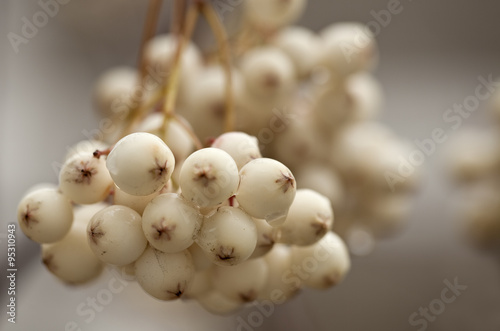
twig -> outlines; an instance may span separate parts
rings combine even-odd
[[[231,59],[231,54],[228,41],[228,37],[224,27],[219,20],[217,14],[209,2],[200,2],[201,11],[207,20],[217,41],[221,60],[223,65],[226,78],[226,93],[225,98],[226,98],[225,127],[225,132],[233,131],[234,127],[234,97],[232,91],[232,82]]]

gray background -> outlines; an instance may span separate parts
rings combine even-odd
[[[94,1],[72,0],[15,55],[5,36],[10,31],[19,33],[23,16],[31,17],[39,8],[36,1],[8,1],[0,2],[0,74],[1,153],[0,172],[0,233],[5,233],[7,223],[14,222],[16,205],[25,190],[35,183],[57,181],[51,163],[60,161],[68,146],[84,138],[82,131],[97,128],[98,118],[92,111],[91,96],[92,83],[103,69],[120,64],[134,64],[145,1]],[[458,196],[456,187],[449,183],[442,155],[444,145],[421,166],[422,180],[407,227],[397,236],[379,243],[374,253],[364,258],[354,258],[352,271],[341,286],[325,292],[307,291],[291,302],[276,309],[258,330],[419,330],[408,323],[411,314],[440,296],[444,280],[457,279],[468,287],[426,330],[500,330],[500,266],[497,259],[472,247],[464,240],[459,214],[453,206],[453,199]],[[447,109],[474,92],[478,76],[499,75],[500,51],[498,14],[500,1],[439,0],[401,1],[404,8],[377,37],[382,57],[376,75],[383,84],[386,96],[386,107],[381,119],[401,135],[413,140],[427,138],[435,127],[447,128],[441,117]],[[136,330],[142,327],[151,330],[234,330],[241,316],[244,320],[255,308],[246,310],[233,317],[212,317],[193,304],[159,302],[140,294],[135,285],[128,286],[88,325],[74,310],[88,296],[93,296],[107,286],[108,272],[98,282],[81,289],[66,288],[53,279],[38,262],[38,248],[18,231],[18,325],[6,325],[4,312],[0,315],[2,330],[63,330],[66,322],[75,320],[83,330]],[[332,22],[351,20],[366,22],[374,20],[369,11],[386,9],[388,0],[353,0],[311,1],[300,23],[317,30]],[[491,124],[484,104],[464,122],[464,127],[477,125],[489,128]],[[1,238],[2,274],[5,269],[5,241]],[[0,291],[4,308],[6,287],[3,281]]]

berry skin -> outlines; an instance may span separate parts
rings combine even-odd
[[[99,276],[103,269],[103,264],[94,254],[89,246],[87,239],[86,226],[80,222],[75,222],[67,235],[61,240],[54,243],[46,244],[42,244],[42,261],[48,270],[63,282],[70,284],[81,284],[89,282]]]
[[[196,242],[212,262],[221,266],[230,266],[238,264],[248,259],[252,254],[255,249],[257,242],[257,231],[255,223],[250,216],[238,208],[232,207],[224,206],[218,208],[216,212],[209,217],[204,219],[202,227],[196,239]]]
[[[300,289],[300,282],[288,281],[287,278],[292,269],[292,259],[291,250],[289,246],[282,244],[275,244],[270,252],[263,257],[263,258],[267,265],[268,271],[266,282],[259,295],[259,300],[267,300],[276,301],[276,297],[277,297],[284,301],[293,297]]]
[[[345,244],[339,236],[332,232],[328,232],[322,239],[313,245],[300,247],[296,246],[292,246],[292,264],[301,269],[301,272],[296,274],[297,278],[307,287],[317,289],[325,289],[336,285],[340,283],[350,269],[350,259],[348,250]]]
[[[333,24],[325,28],[321,33],[323,48],[320,62],[324,65],[335,75],[340,77],[344,77],[360,71],[369,70],[373,68],[377,61],[377,45],[374,37],[370,30],[363,24],[352,22],[341,23]]]
[[[281,233],[280,240],[283,243],[304,246],[312,245],[323,237],[332,227],[334,217],[331,203],[327,198],[312,190],[306,189],[299,189],[297,192],[286,219],[284,223],[279,228]]]
[[[67,196],[72,201],[79,204],[93,204],[104,200],[108,195],[113,183],[110,175],[106,167],[106,161],[102,158],[95,158],[92,153],[78,153],[65,162],[59,174],[59,187],[63,194]]]
[[[202,208],[211,207],[219,205],[234,195],[237,189],[239,181],[238,171],[236,163],[230,155],[222,150],[214,148],[204,148],[193,153],[185,160],[180,173],[179,184],[182,191],[182,195],[189,201]]]
[[[211,313],[219,315],[228,315],[240,309],[244,305],[238,301],[232,300],[218,291],[212,290],[196,298],[199,304],[206,310]]]
[[[137,212],[128,207],[118,205],[114,205],[105,208],[94,215],[89,223],[87,227],[87,234],[89,246],[97,257],[102,261],[106,263],[121,266],[132,263],[140,257],[147,245],[147,241],[142,230],[141,223],[141,217]]]
[[[94,92],[94,98],[97,108],[105,117],[118,116],[122,119],[126,117],[130,110],[138,100],[138,98],[135,94],[136,90],[140,91],[139,80],[139,76],[137,70],[131,67],[115,67],[103,73],[99,78],[96,84]]]
[[[51,243],[61,240],[70,230],[73,220],[73,210],[70,200],[54,188],[42,188],[30,192],[19,203],[17,212],[18,222],[23,233],[32,240],[39,243]]]
[[[271,99],[276,98],[288,93],[295,86],[295,71],[291,60],[278,48],[270,46],[266,46],[251,50],[242,58],[241,67],[241,72],[247,88],[250,93],[256,98],[267,99]]]
[[[235,161],[239,170],[246,164],[252,160],[262,157],[259,147],[257,138],[249,135],[243,132],[229,132],[221,135],[212,143],[212,147],[218,148],[227,152]]]
[[[195,270],[191,256],[187,250],[176,253],[167,253],[159,251],[150,246],[148,246],[142,255],[135,263],[135,273],[137,281],[144,291],[156,298],[160,300],[174,300],[180,298],[186,290],[194,276]]]
[[[306,0],[289,0],[285,1],[281,0],[247,0],[245,3],[245,8],[244,12],[246,18],[251,25],[265,32],[273,31],[292,23],[303,13],[307,2]]]
[[[240,185],[237,193],[236,198],[241,208],[254,218],[266,219],[273,226],[282,224],[285,220],[286,216],[295,196],[296,190],[296,184],[294,176],[288,168],[281,163],[275,160],[267,158],[260,158],[247,163],[240,171]]]
[[[143,196],[150,195],[161,190],[170,178],[175,166],[175,159],[169,147],[158,137],[150,133],[138,132],[127,136],[118,141],[107,157],[106,165],[113,180],[118,187],[125,192],[131,195]]]
[[[319,58],[318,54],[320,53],[321,47],[320,38],[311,31],[305,28],[297,26],[290,26],[278,33],[273,40],[273,44],[283,51],[291,60],[294,64],[295,70],[299,78],[304,78],[308,77],[316,66],[318,66]]]
[[[148,205],[144,211],[142,221],[142,228],[147,239],[152,247],[163,252],[174,253],[182,251],[188,248],[193,244],[195,236],[199,230],[202,221],[202,217],[197,208],[194,207],[177,194],[171,193],[166,193],[160,195],[152,200]]]
[[[231,300],[238,301],[242,303],[248,303],[256,300],[264,286],[267,278],[268,268],[266,262],[262,259],[252,259],[232,267],[215,266],[212,271],[212,280],[215,290],[219,291],[224,295]]]

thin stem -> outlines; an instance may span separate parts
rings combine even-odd
[[[195,27],[199,12],[199,6],[195,3],[190,6],[188,10],[184,28],[183,27],[182,35],[179,35],[177,47],[173,63],[168,82],[165,86],[165,101],[163,110],[165,115],[164,120],[164,128],[169,119],[173,117],[176,100],[178,92],[180,69],[182,54],[188,40],[190,40]]]
[[[174,0],[173,3],[173,9],[172,13],[173,13],[171,24],[171,32],[176,35],[181,33],[182,29],[183,24],[184,26],[185,11],[186,7],[185,4],[186,0]]]
[[[232,88],[231,54],[227,34],[224,27],[219,20],[217,14],[210,3],[206,2],[201,2],[200,4],[202,12],[207,20],[214,35],[217,41],[220,57],[223,65],[226,78],[225,94],[226,101],[225,124],[225,132],[234,131],[234,100],[232,90]]]
[[[198,150],[203,148],[203,145],[197,136],[189,125],[187,125],[185,121],[176,114],[175,115],[174,113],[173,118],[189,135],[196,149]]]
[[[162,2],[162,0],[150,0],[148,10],[146,15],[141,43],[138,58],[139,80],[139,85],[143,91],[144,89],[144,82],[147,75],[147,65],[144,54],[144,50],[147,43],[155,34]],[[143,95],[146,93],[140,93],[137,101],[134,106],[129,112],[125,121],[126,125],[121,133],[121,136],[127,135],[137,122],[141,120],[145,112],[145,107],[142,107],[143,101]]]
[[[138,58],[138,63],[137,67],[139,68],[140,76],[140,85],[143,86],[144,80],[146,76],[146,69],[147,65],[144,56],[144,49],[147,43],[155,34],[162,2],[162,0],[150,0],[143,31],[143,34],[139,51]],[[142,100],[138,100],[139,106]]]

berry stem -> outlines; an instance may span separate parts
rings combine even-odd
[[[187,42],[191,39],[192,34],[198,18],[199,11],[199,7],[197,3],[193,3],[189,8],[186,17],[185,23],[183,27],[182,32],[178,37],[178,43],[171,72],[164,90],[165,96],[164,111],[165,115],[164,120],[164,127],[171,117],[173,117],[176,100],[178,92],[178,85],[182,54]]]
[[[186,7],[186,1],[184,0],[174,0],[173,5],[171,28],[172,33],[177,35],[181,33],[184,22]]]
[[[234,130],[234,102],[232,88],[231,54],[228,41],[228,37],[224,27],[219,20],[217,14],[210,3],[206,2],[200,2],[201,10],[208,22],[218,44],[219,54],[223,65],[226,78],[226,98],[225,127],[225,131],[229,132]]]
[[[98,159],[103,155],[109,155],[113,147],[113,146],[104,150],[96,150],[93,152],[93,156]]]
[[[176,114],[174,114],[173,117],[174,120],[178,122],[182,127],[190,136],[192,141],[195,146],[196,149],[198,150],[203,148],[203,145],[199,139],[190,126],[189,126]]]
[[[137,67],[139,68],[139,85],[143,91],[144,87],[144,83],[147,73],[147,66],[144,55],[144,50],[148,41],[155,35],[160,11],[162,3],[162,0],[150,0],[145,20],[140,48],[139,47],[138,63]],[[120,138],[130,133],[132,128],[143,118],[145,113],[150,108],[142,106],[144,101],[143,98],[144,93],[139,93],[137,102],[134,107],[130,112],[125,120],[126,125],[125,125]]]

